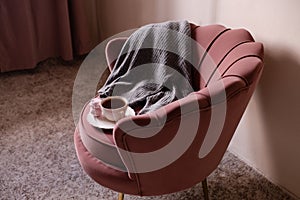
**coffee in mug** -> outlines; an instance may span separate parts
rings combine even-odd
[[[102,116],[103,116],[109,120],[112,121],[117,121],[125,117],[125,114],[128,106],[128,102],[124,97],[118,96],[112,96],[101,100],[100,106],[102,111]]]

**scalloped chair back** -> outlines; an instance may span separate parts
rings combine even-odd
[[[263,44],[254,41],[249,32],[244,29],[229,29],[220,25],[198,26],[191,24],[192,38],[200,45],[192,50],[197,56],[199,64],[193,73],[193,85],[196,90],[193,94],[171,103],[156,111],[146,114],[123,119],[119,121],[113,131],[110,142],[112,150],[106,151],[104,147],[95,155],[82,138],[85,130],[77,128],[75,132],[75,144],[79,160],[85,171],[98,183],[119,192],[121,200],[123,197],[122,193],[144,196],[162,195],[175,192],[189,188],[202,181],[204,185],[206,199],[208,200],[206,182],[206,177],[217,168],[226,150],[261,76],[263,67]],[[116,56],[127,38],[118,38],[109,42],[106,48],[106,57],[109,66],[112,70]],[[109,153],[119,160],[100,159],[102,155]],[[165,160],[158,160],[151,152],[160,153]],[[180,155],[173,159],[171,157],[177,153]],[[120,163],[116,168],[112,163]],[[142,135],[145,137],[135,137]],[[144,153],[145,157],[141,157]]]

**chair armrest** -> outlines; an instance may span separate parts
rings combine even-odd
[[[193,93],[184,98],[171,103],[155,111],[146,114],[123,119],[118,122],[113,132],[115,143],[124,164],[130,174],[155,171],[170,164],[177,159],[190,147],[199,131],[200,114],[199,110],[204,110],[209,106],[209,102],[206,97],[200,94],[195,94]],[[204,117],[201,123],[209,123],[209,111],[202,115]],[[206,125],[202,125],[201,129],[205,129]]]
[[[237,77],[229,77],[222,80],[226,90],[225,97],[221,98],[222,89],[211,89],[205,88],[202,90],[193,93],[184,98],[171,103],[155,111],[146,114],[123,119],[118,122],[113,132],[115,143],[122,160],[128,171],[131,178],[137,173],[148,172],[154,171],[164,167],[170,164],[177,159],[187,151],[187,149],[192,148],[195,159],[199,159],[199,152],[209,129],[210,123],[217,123],[225,119],[226,113],[227,98],[231,98],[240,92],[246,89],[243,81]],[[214,112],[225,112],[218,115],[216,119],[211,119]],[[211,145],[211,149],[215,145],[220,135],[218,135],[212,140],[216,140]],[[222,123],[220,127],[219,133],[222,133]],[[211,101],[211,99],[217,99],[217,101]],[[212,130],[216,130],[213,126]]]
[[[107,64],[109,67],[110,71],[112,71],[112,70],[120,52],[123,46],[127,39],[126,37],[119,37],[121,38],[116,38],[109,41],[106,46],[105,52]]]

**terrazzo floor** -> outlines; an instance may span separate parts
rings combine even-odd
[[[72,116],[71,104],[72,90],[75,77],[82,60],[66,63],[55,59],[43,63],[33,70],[20,71],[0,74],[0,164],[0,199],[8,200],[13,199],[89,199],[108,200],[117,199],[117,193],[98,185],[85,174],[77,160],[73,142],[73,134],[75,127]],[[208,183],[210,199],[236,199],[271,200],[294,199],[278,187],[272,184],[232,154],[227,152],[217,170],[208,177]],[[141,197],[125,195],[125,200],[188,200],[203,199],[201,183],[187,190],[169,195],[150,197]]]

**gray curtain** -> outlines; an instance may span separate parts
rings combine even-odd
[[[99,18],[100,12],[99,10],[101,1],[97,0],[0,0],[0,72],[16,70],[34,68],[37,63],[50,57],[61,57],[66,60],[71,60],[75,55],[79,55],[87,53],[97,45],[102,40],[101,35],[101,30]]]

